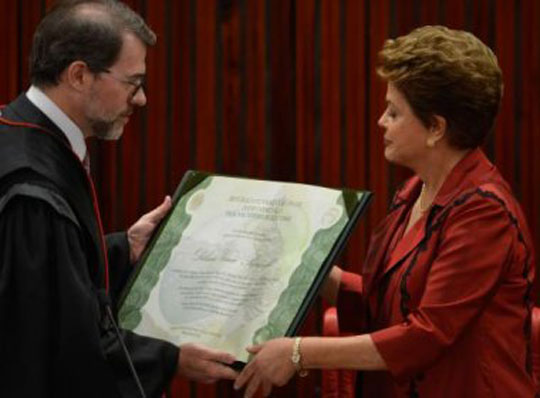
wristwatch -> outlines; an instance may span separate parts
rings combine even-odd
[[[308,375],[308,371],[302,367],[302,359],[300,349],[300,343],[302,338],[301,337],[297,337],[294,339],[292,355],[291,356],[291,360],[297,372],[300,377],[304,377]]]

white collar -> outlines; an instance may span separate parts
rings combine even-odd
[[[82,162],[85,157],[87,152],[87,148],[82,131],[45,93],[38,88],[32,85],[26,93],[27,98],[40,110],[64,133],[70,144],[72,149]]]

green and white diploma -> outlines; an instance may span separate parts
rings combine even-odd
[[[191,171],[186,174],[175,195],[173,208],[149,246],[122,299],[119,314],[121,326],[137,333],[162,339],[178,345],[188,342],[196,342],[231,353],[244,363],[248,360],[246,346],[280,336],[293,335],[303,319],[334,259],[343,246],[354,224],[369,200],[370,193],[365,191],[348,191],[301,184],[228,177]]]

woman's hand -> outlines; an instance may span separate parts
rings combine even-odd
[[[252,397],[261,386],[262,388],[264,397],[269,396],[273,385],[282,386],[286,384],[295,374],[295,368],[291,360],[293,348],[293,339],[289,338],[278,338],[259,345],[248,347],[247,350],[255,356],[246,366],[236,380],[234,385],[235,389],[240,389],[246,386],[245,395],[246,398]]]

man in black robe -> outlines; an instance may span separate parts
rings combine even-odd
[[[235,361],[230,355],[193,344],[177,347],[166,342],[120,331],[130,357],[125,353],[108,313],[111,298],[113,307],[123,286],[155,227],[171,207],[169,197],[163,204],[137,221],[127,232],[103,237],[101,223],[91,180],[88,174],[88,155],[84,139],[93,136],[106,139],[119,138],[133,108],[146,105],[144,86],[146,48],[156,41],[155,35],[137,14],[121,3],[110,0],[63,2],[48,13],[35,32],[30,62],[32,86],[1,111],[0,120],[0,397],[158,397],[176,373],[201,382],[236,377],[235,373],[225,364]],[[138,376],[129,368],[131,359]]]

